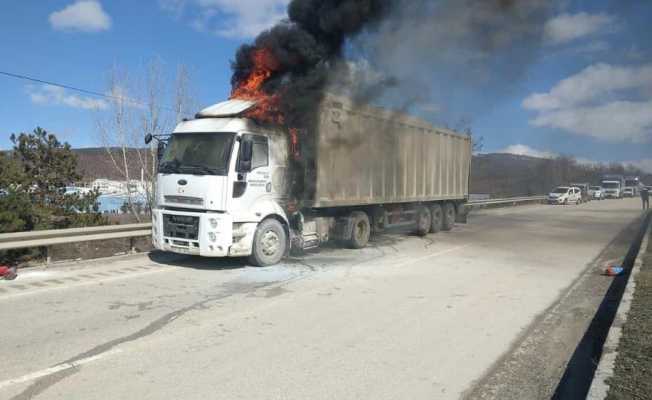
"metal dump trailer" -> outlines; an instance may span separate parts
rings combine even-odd
[[[404,114],[367,106],[356,105],[346,99],[329,96],[324,101],[321,108],[316,141],[314,198],[309,200],[307,204],[316,208],[417,202],[447,200],[463,201],[468,198],[468,190],[472,151],[471,138],[443,128],[436,128],[423,120]]]

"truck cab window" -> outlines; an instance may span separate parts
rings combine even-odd
[[[268,142],[266,137],[256,136],[254,138],[253,149],[252,170],[260,167],[269,166]]]

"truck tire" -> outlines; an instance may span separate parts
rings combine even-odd
[[[274,219],[266,219],[258,227],[254,236],[252,253],[248,260],[255,266],[262,267],[270,266],[279,263],[285,254],[288,243],[288,239],[286,231],[280,222]]]
[[[416,234],[419,236],[426,236],[430,232],[432,221],[432,217],[429,208],[424,206],[420,206],[417,210],[416,215]]]
[[[440,204],[435,204],[431,206],[430,211],[432,220],[430,230],[431,233],[436,233],[442,230],[443,222],[443,212],[442,208]]]
[[[365,248],[369,240],[371,232],[371,227],[368,215],[364,212],[360,211],[356,211],[351,213],[350,217],[351,221],[351,234],[347,241],[348,248],[357,249]]]
[[[450,202],[445,202],[443,209],[443,215],[442,230],[447,231],[452,230],[455,225],[456,217],[456,212],[455,205]]]

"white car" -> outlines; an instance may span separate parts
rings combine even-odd
[[[556,188],[551,192],[548,195],[547,199],[549,204],[578,204],[582,202],[581,191],[579,188],[573,187],[569,187],[561,186]]]
[[[600,186],[591,186],[589,190],[589,195],[594,199],[598,200],[602,200],[606,197],[604,197],[604,192]]]
[[[634,197],[634,188],[628,187],[626,187],[623,191],[623,197]]]

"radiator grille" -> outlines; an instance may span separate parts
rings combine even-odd
[[[193,240],[198,240],[199,226],[199,217],[164,214],[163,217],[163,222],[164,236],[172,238],[177,238]]]

